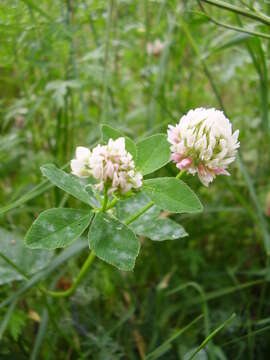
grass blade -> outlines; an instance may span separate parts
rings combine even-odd
[[[14,299],[10,304],[10,305],[4,317],[0,327],[0,343],[6,330],[10,319],[15,308],[17,303],[17,299]]]
[[[49,316],[48,315],[48,311],[45,307],[43,310],[42,317],[38,330],[38,331],[33,348],[30,358],[30,360],[36,360],[39,358],[39,354],[40,348],[42,344],[44,336],[45,336],[48,323]]]
[[[230,317],[229,319],[228,319],[224,322],[217,328],[212,332],[211,333],[201,344],[197,349],[191,356],[188,360],[190,360],[194,359],[201,349],[203,349],[212,338],[225,327],[235,318],[236,314],[234,312]]]
[[[169,350],[171,346],[170,347],[171,342],[178,338],[180,336],[186,331],[190,329],[193,325],[203,318],[203,315],[201,314],[191,322],[183,328],[179,330],[162,344],[158,347],[152,352],[146,355],[146,356],[145,360],[152,360],[157,359],[162,355]]]

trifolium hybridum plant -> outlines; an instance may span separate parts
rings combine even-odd
[[[117,130],[105,125],[101,127],[102,137],[100,144],[91,149],[81,146],[76,147],[75,158],[70,161],[70,171],[64,171],[49,163],[41,167],[42,174],[53,184],[85,204],[76,208],[58,208],[46,210],[37,217],[26,235],[25,242],[27,246],[34,249],[38,248],[51,250],[68,246],[87,232],[88,243],[90,252],[71,288],[62,292],[55,292],[41,289],[51,296],[68,296],[73,293],[95,258],[97,257],[123,271],[133,270],[140,248],[139,236],[144,236],[154,241],[173,240],[188,236],[183,227],[169,218],[159,217],[161,211],[172,213],[196,213],[202,211],[203,207],[197,196],[180,177],[185,173],[193,175],[197,174],[201,182],[207,186],[219,175],[229,175],[228,167],[235,159],[239,144],[238,140],[239,130],[233,133],[231,123],[222,112],[214,109],[199,108],[190,111],[180,119],[179,124],[168,126],[168,135],[157,134],[135,142]],[[176,177],[150,177],[150,174],[163,167],[172,160],[180,171]]]

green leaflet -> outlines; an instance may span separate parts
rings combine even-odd
[[[155,218],[150,221],[145,222],[139,218],[138,220],[131,224],[131,226],[135,233],[139,235],[145,236],[154,241],[174,240],[177,239],[182,238],[188,235],[185,230],[181,225],[170,219],[164,218]]]
[[[153,179],[145,180],[143,186],[143,190],[150,198],[156,205],[163,209],[171,212],[180,213],[194,213],[202,211],[203,208],[201,203],[196,194],[182,181],[178,179],[174,178],[166,177],[161,178],[157,178]]]
[[[65,247],[69,245],[81,235],[88,226],[93,215],[91,211],[61,208],[54,208],[45,211],[38,216],[27,233],[25,239],[25,245],[33,249],[52,249]]]
[[[90,227],[88,237],[90,250],[91,248],[99,258],[117,267],[119,270],[130,271],[134,268],[136,258],[138,255],[140,247],[139,241],[131,229],[117,219],[112,217],[105,213],[97,213]]]
[[[78,179],[72,175],[67,173],[62,170],[58,168],[53,164],[48,164],[41,167],[41,171],[43,175],[49,179],[53,184],[81,201],[93,207],[97,207],[97,202],[93,195],[90,191],[90,188],[86,191],[84,187]]]
[[[170,160],[171,151],[170,150],[170,145],[167,140],[167,136],[163,134],[157,134],[144,139],[137,143],[137,160],[136,164],[140,172],[144,175],[149,174],[157,170],[167,164]]]

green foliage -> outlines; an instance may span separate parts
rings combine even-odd
[[[150,198],[156,205],[165,210],[177,213],[194,213],[202,211],[202,206],[199,199],[195,194],[183,181],[173,178],[165,178],[158,178],[146,180],[144,181],[143,190]]]
[[[169,162],[171,153],[170,150],[170,146],[167,140],[166,135],[161,134],[157,134],[142,140],[137,143],[137,161],[136,163],[138,168],[143,175],[149,174],[159,169],[165,165]]]
[[[95,253],[99,257],[103,260],[115,266],[120,270],[129,271],[134,268],[136,258],[139,252],[140,246],[139,242],[132,230],[118,220],[104,213],[97,213],[91,225],[88,236],[89,242],[89,246]]]
[[[17,310],[12,313],[9,323],[8,329],[12,338],[15,342],[17,342],[22,333],[25,326],[27,322],[27,317],[25,313],[23,311]]]
[[[82,210],[59,208],[47,210],[40,214],[27,233],[25,239],[25,244],[32,249],[54,249],[68,246],[80,236],[88,226],[93,215],[91,211],[87,210]]]

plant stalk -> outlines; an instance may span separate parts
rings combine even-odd
[[[125,221],[125,224],[128,225],[133,222],[147,211],[155,204],[151,201],[147,204],[141,209],[136,213],[130,217]]]
[[[94,252],[92,251],[91,251],[83,265],[76,279],[72,285],[68,290],[64,291],[52,291],[45,289],[47,288],[40,287],[41,291],[52,297],[67,297],[72,295],[80,283],[81,281],[85,276],[88,270],[91,266],[96,256]]]
[[[223,1],[217,0],[201,0],[201,1],[206,3],[223,9],[229,11],[236,13],[245,17],[247,17],[258,21],[263,23],[267,25],[270,25],[270,17],[260,13],[249,11],[229,3]]]
[[[101,211],[104,212],[105,212],[107,208],[108,198],[107,187],[105,183],[104,188],[104,194],[103,205]]]

